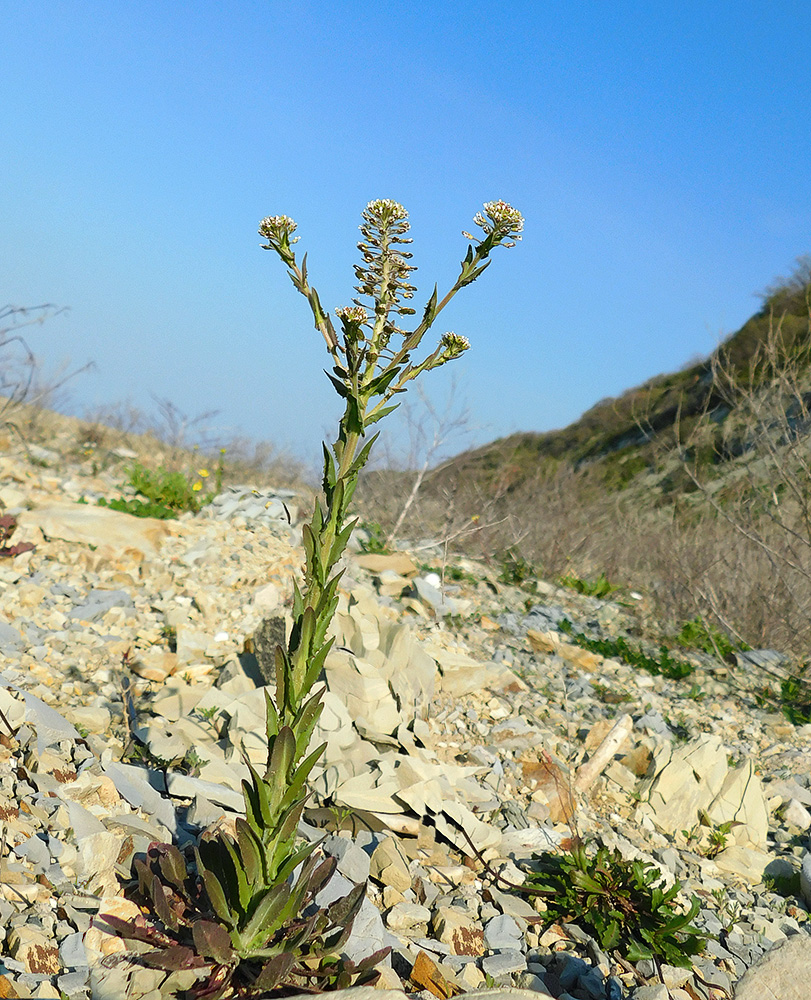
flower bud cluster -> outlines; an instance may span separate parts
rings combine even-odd
[[[499,239],[509,237],[515,240],[520,240],[524,225],[524,219],[520,212],[504,201],[499,200],[490,202],[484,204],[484,213],[478,212],[474,218],[474,223],[485,231],[486,235],[494,234]]]
[[[266,217],[259,223],[259,234],[271,241],[277,242],[281,242],[286,239],[289,245],[298,241],[299,237],[290,238],[297,228],[297,225],[293,219],[285,215],[278,215],[276,216]]]
[[[377,199],[369,202],[363,214],[365,219],[369,221],[379,219],[387,221],[385,222],[403,221],[408,219],[408,212],[401,204],[391,199]]]
[[[466,337],[452,332],[447,332],[442,337],[440,341],[440,345],[442,349],[442,357],[443,361],[451,360],[470,348],[470,342]]]

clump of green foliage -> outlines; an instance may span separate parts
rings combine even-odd
[[[209,490],[203,490],[210,477],[209,470],[204,467],[193,470],[189,473],[163,468],[152,470],[136,461],[127,471],[127,483],[139,496],[129,498],[99,499],[97,505],[141,517],[152,517],[160,519],[173,519],[183,512],[197,513],[207,504],[211,502],[221,489],[224,471],[224,451],[222,449]]]
[[[602,571],[596,579],[582,579],[572,574],[568,574],[559,578],[559,584],[584,595],[604,599],[619,590],[617,586],[611,583]]]
[[[373,521],[364,521],[357,526],[363,534],[358,535],[361,552],[369,554],[387,554],[390,550],[387,544],[386,534],[379,522]]]
[[[743,643],[736,647],[726,634],[712,627],[700,615],[694,618],[684,623],[674,641],[683,647],[697,649],[712,655],[718,655],[725,660],[732,658],[737,651],[752,648]]]
[[[138,498],[116,498],[112,499],[100,498],[96,501],[98,506],[125,513],[138,517],[149,517],[164,520],[176,519],[178,515],[177,510],[168,507],[161,503],[150,501],[145,501]]]
[[[667,891],[659,887],[661,873],[655,865],[641,860],[625,861],[618,851],[600,847],[591,858],[582,843],[577,843],[569,852],[562,854],[543,854],[536,860],[523,885],[545,900],[547,910],[542,916],[548,924],[573,922],[583,926],[596,938],[605,951],[619,949],[626,959],[633,962],[650,959],[676,966],[689,967],[693,957],[703,949],[705,941],[692,923],[700,908],[699,900],[694,896],[687,913],[680,912],[674,900],[682,887],[678,881]]]
[[[787,677],[781,683],[781,709],[788,720],[798,726],[811,723],[811,683],[796,677]]]
[[[570,637],[571,641],[580,647],[608,658],[620,658],[631,666],[636,666],[654,675],[661,675],[670,679],[679,680],[687,677],[695,671],[693,665],[685,661],[674,659],[665,645],[660,647],[658,660],[640,649],[632,647],[622,636],[603,639],[592,638],[582,633],[575,633],[572,623],[564,618],[559,624],[560,630]]]
[[[535,567],[529,562],[513,547],[502,553],[500,560],[501,566],[499,581],[508,585],[520,587],[524,589],[535,589],[534,585],[537,575]]]

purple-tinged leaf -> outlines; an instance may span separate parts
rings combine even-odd
[[[187,874],[185,862],[180,852],[174,845],[166,844],[159,846],[158,862],[159,868],[164,880],[179,892],[183,892]]]
[[[294,957],[288,953],[281,953],[268,961],[263,967],[253,986],[255,989],[272,990],[288,976],[294,964]]]
[[[225,928],[220,924],[204,920],[199,920],[192,925],[192,933],[195,946],[201,956],[215,960],[218,964],[227,965],[232,961],[235,955],[230,936]]]
[[[184,969],[203,968],[207,965],[204,959],[195,953],[193,949],[180,945],[174,945],[168,948],[144,953],[140,957],[143,962],[151,967],[163,969],[167,971],[175,971]]]
[[[146,921],[143,916],[139,915],[133,919],[125,919],[106,913],[103,918],[103,923],[109,926],[120,936],[126,939],[142,941],[158,946],[168,946],[172,941],[156,927]]]
[[[179,920],[177,915],[174,910],[170,907],[163,885],[157,875],[153,875],[150,890],[150,894],[152,898],[156,914],[166,927],[172,930],[177,931],[179,927]]]

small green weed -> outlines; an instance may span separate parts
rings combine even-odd
[[[388,554],[390,550],[386,542],[386,533],[382,527],[378,522],[370,521],[364,521],[358,527],[359,533],[358,538],[361,551],[368,554]]]
[[[763,880],[766,888],[770,891],[787,898],[802,898],[800,873],[798,869],[790,875],[777,875],[773,876],[765,875]]]
[[[99,498],[96,505],[139,517],[150,517],[160,519],[177,519],[177,511],[167,507],[162,504],[151,501],[144,501],[137,498],[126,499],[122,498],[111,499]]]
[[[566,587],[584,595],[604,599],[620,589],[611,583],[603,572],[594,580],[580,578],[571,573],[560,577],[558,581],[559,585]]]
[[[582,925],[596,937],[605,952],[619,948],[629,962],[651,959],[677,966],[690,967],[694,956],[703,950],[705,942],[692,922],[700,908],[700,901],[694,896],[687,913],[680,913],[674,901],[682,886],[677,882],[667,891],[658,886],[662,874],[655,865],[640,860],[625,861],[618,851],[600,847],[591,858],[581,842],[566,854],[543,854],[534,862],[536,869],[528,874],[525,885],[532,890],[539,890],[548,907],[542,916],[548,924],[574,922]]]
[[[599,682],[592,682],[592,687],[598,699],[605,704],[620,704],[632,701],[634,700],[633,696],[625,689],[616,689]]]
[[[811,720],[811,686],[809,682],[797,677],[788,677],[781,682],[781,708],[783,713],[789,721],[798,726],[808,724]]]
[[[727,846],[728,840],[728,835],[734,825],[732,821],[727,821],[712,829],[709,834],[709,845],[705,852],[705,856],[710,859],[714,859]]]
[[[535,589],[536,570],[514,547],[503,552],[500,558],[501,564],[501,571],[499,575],[499,581],[508,585],[526,588],[531,584],[531,589]]]
[[[222,449],[209,490],[203,493],[204,483],[212,476],[206,467],[197,468],[188,474],[178,471],[172,471],[163,467],[152,471],[136,461],[127,471],[128,485],[138,493],[138,497],[109,499],[101,498],[97,501],[98,505],[140,517],[152,517],[160,519],[172,519],[187,511],[196,513],[213,499],[221,489],[224,470],[224,449]]]
[[[177,632],[176,627],[168,624],[161,625],[161,636],[167,644],[169,651],[173,653],[177,651]]]
[[[743,643],[736,647],[727,635],[707,624],[699,615],[685,623],[675,638],[676,643],[685,648],[697,649],[711,655],[718,655],[723,659],[731,659],[737,651],[752,648]]]
[[[742,914],[742,907],[740,903],[736,901],[731,901],[727,896],[727,891],[724,887],[712,890],[712,895],[718,907],[717,914],[723,925],[724,930],[728,933],[740,919]]]
[[[688,662],[674,659],[666,647],[661,645],[659,660],[647,655],[640,649],[631,647],[623,637],[603,639],[593,639],[582,633],[575,633],[572,623],[564,618],[559,624],[560,630],[570,637],[571,641],[580,647],[608,658],[620,658],[630,665],[639,667],[654,675],[659,675],[676,680],[684,679],[693,673],[694,667]]]

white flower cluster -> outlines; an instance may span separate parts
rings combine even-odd
[[[484,203],[484,213],[478,212],[474,218],[474,223],[483,229],[486,234],[496,233],[503,237],[508,236],[517,240],[521,239],[520,234],[524,227],[524,219],[520,212],[504,201],[500,200]]]
[[[259,224],[259,234],[270,240],[281,241],[283,237],[287,237],[290,243],[294,243],[298,241],[300,237],[289,238],[297,230],[297,225],[293,219],[285,215],[276,215],[278,216],[265,217]]]
[[[360,325],[366,322],[368,318],[367,310],[362,306],[351,306],[337,307],[334,312],[338,318],[346,322]]]
[[[401,204],[391,199],[377,199],[368,203],[364,214],[368,213],[374,216],[381,216],[386,215],[392,219],[403,220],[408,218],[408,212]]]

